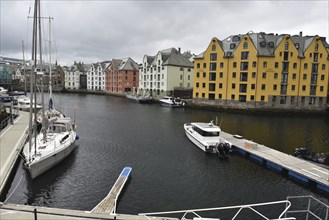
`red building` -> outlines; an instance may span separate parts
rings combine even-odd
[[[112,59],[112,61],[105,71],[106,83],[106,88],[105,88],[107,92],[116,93],[123,93],[133,91],[134,87],[136,90],[139,84],[139,66],[134,60],[129,57],[128,58],[120,59]]]

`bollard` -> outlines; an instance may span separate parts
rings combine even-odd
[[[37,220],[37,209],[35,207],[34,212],[34,219]]]

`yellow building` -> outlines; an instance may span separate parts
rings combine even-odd
[[[223,106],[245,108],[260,108],[312,109],[319,110],[325,109],[327,105],[327,101],[329,77],[329,46],[324,37],[314,36],[302,36],[302,34],[291,36],[287,34],[280,35],[261,33],[248,33],[244,35],[232,35],[221,41],[217,38],[213,38],[204,52],[195,58],[194,67],[194,79],[193,98],[194,102],[218,106]]]

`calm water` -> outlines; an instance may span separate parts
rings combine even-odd
[[[68,159],[35,180],[31,180],[27,171],[23,169],[22,161],[19,166],[8,195],[18,186],[6,202],[83,210],[90,210],[100,202],[108,193],[124,166],[132,166],[132,177],[119,202],[117,212],[133,214],[149,212],[225,206],[281,200],[294,195],[312,195],[328,204],[328,198],[313,189],[308,189],[302,185],[238,155],[232,155],[228,161],[221,161],[216,156],[206,154],[193,145],[184,134],[183,123],[193,121],[202,121],[207,122],[216,118],[220,121],[222,130],[230,133],[242,135],[257,142],[293,155],[296,146],[308,146],[311,150],[321,152],[328,151],[329,141],[329,116],[276,116],[227,113],[186,109],[173,109],[162,107],[156,104],[150,105],[142,105],[129,102],[125,98],[105,96],[70,94],[58,94],[55,101],[66,107],[68,115],[73,116],[72,106],[78,103],[79,108],[76,114],[80,139],[76,142],[78,146]]]

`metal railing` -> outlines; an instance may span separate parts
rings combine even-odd
[[[246,209],[250,210],[262,219],[271,220],[296,220],[296,218],[292,217],[284,217],[285,214],[289,209],[291,205],[291,202],[287,200],[282,200],[284,201],[277,201],[273,202],[261,203],[245,205],[232,206],[222,207],[213,208],[197,209],[186,210],[174,211],[161,212],[145,213],[141,213],[138,215],[145,216],[169,215],[178,214],[182,214],[181,218],[179,219],[185,220],[188,214],[193,215],[198,218],[207,218],[201,216],[200,212],[218,211],[223,210],[236,210],[236,212],[232,218],[230,219],[235,220],[238,216],[240,217],[244,215],[240,212],[245,209]],[[266,206],[271,206],[269,205],[276,205],[280,206],[285,205],[285,207],[283,211],[279,213],[278,217],[274,218],[275,219],[265,216],[267,215],[262,213],[255,208],[259,207]]]
[[[290,210],[289,210],[285,213],[285,217],[294,214],[296,217],[298,214],[298,219],[303,219],[307,220],[312,219],[324,220],[328,220],[329,216],[329,206],[317,199],[312,196],[308,195],[310,196],[289,196],[288,195],[287,200],[291,202],[295,206],[292,206]]]

